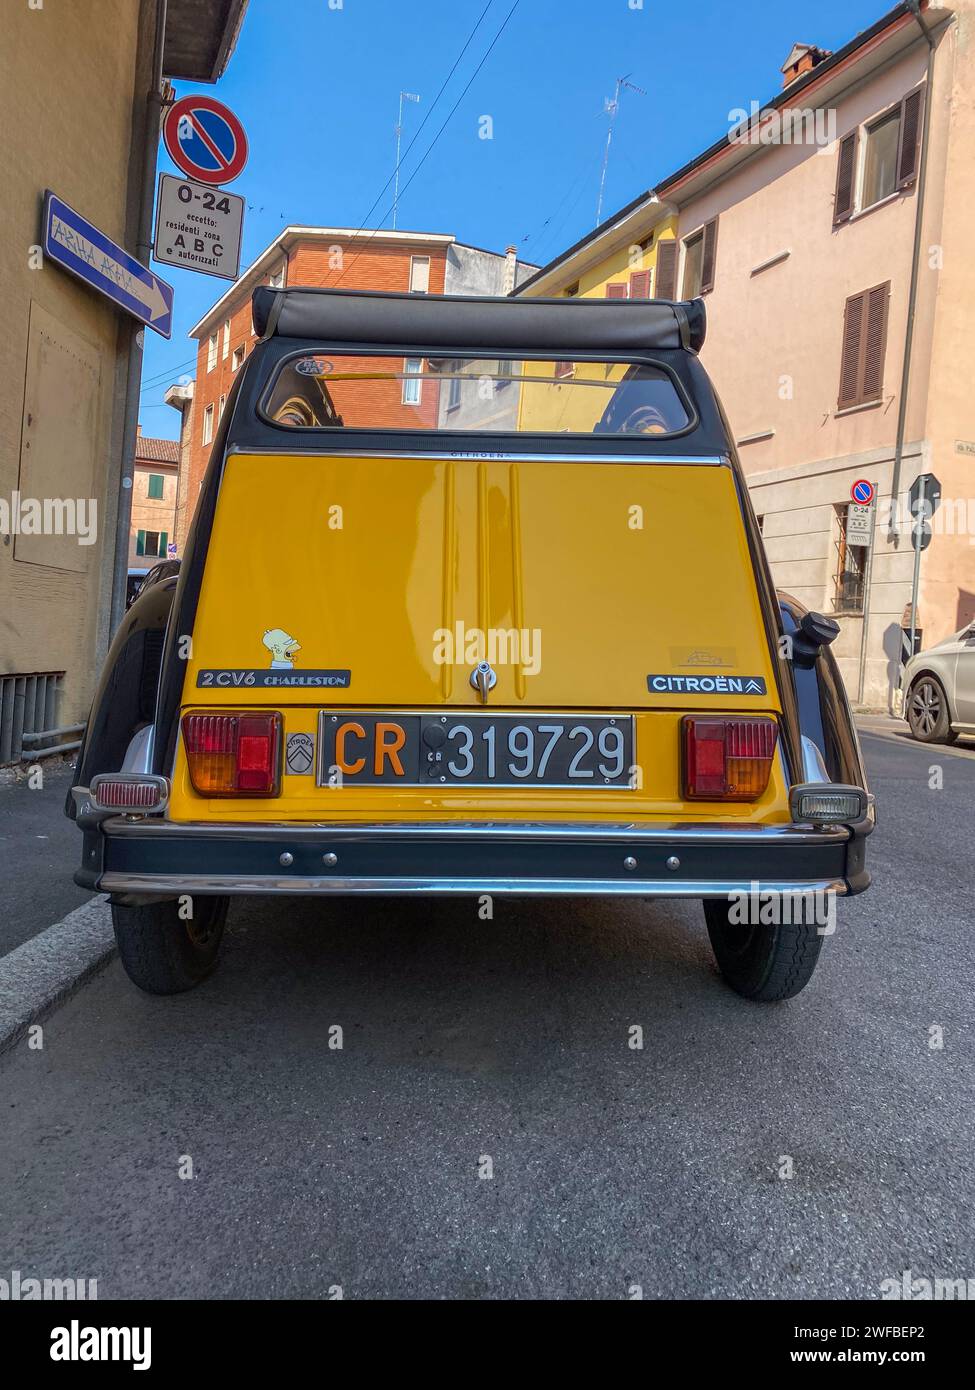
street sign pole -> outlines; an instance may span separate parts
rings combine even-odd
[[[912,529],[912,541],[915,552],[912,585],[911,610],[911,648],[913,653],[917,624],[921,551],[927,548],[933,534],[930,520],[940,505],[942,494],[942,484],[934,473],[922,473],[915,480],[910,490],[910,512],[914,518]]]
[[[867,551],[867,571],[864,575],[864,620],[860,625],[860,662],[857,673],[857,703],[862,706],[867,685],[867,634],[871,617],[871,590],[873,579],[873,551],[876,547],[876,508],[873,504],[873,491],[869,505],[871,509],[871,542]]]
[[[144,330],[130,322],[124,402],[122,410],[118,489],[113,542],[113,560],[108,639],[112,638],[123,620],[125,612],[134,474],[134,460],[140,406],[143,363]],[[163,71],[167,9],[165,3],[158,3],[156,9],[150,80],[144,103],[136,257],[147,269],[150,263],[152,212],[160,121],[164,107]]]
[[[863,705],[865,689],[865,673],[870,607],[874,548],[876,486],[868,479],[858,479],[851,488],[851,500],[847,512],[847,545],[852,535],[856,536],[856,543],[867,547],[867,553],[864,577],[863,608],[858,666],[857,705]]]
[[[921,505],[915,511],[915,519],[912,536],[915,550],[912,585],[910,641],[910,650],[913,655],[915,648],[915,639],[917,624],[917,610],[919,590],[920,565],[922,546],[923,530],[926,520],[924,503],[927,475],[922,474],[918,480],[919,486],[918,498]]]

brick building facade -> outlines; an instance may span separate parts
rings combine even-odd
[[[257,285],[337,287],[342,289],[447,294],[504,294],[536,268],[518,265],[513,248],[498,254],[462,244],[449,234],[288,226],[189,332],[198,341],[197,370],[190,401],[184,389],[171,388],[165,399],[182,413],[179,513],[176,522],[176,542],[181,555],[223,409],[237,373],[256,342],[251,315],[251,297]],[[431,423],[437,419],[437,385],[424,381],[419,401],[397,381],[360,383],[342,408],[346,422],[391,426],[416,422],[417,412]],[[356,369],[365,372],[380,367],[377,361],[359,358]]]

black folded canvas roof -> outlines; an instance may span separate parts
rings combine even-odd
[[[706,313],[702,299],[679,303],[659,300],[545,299],[424,295],[297,287],[277,290],[263,285],[253,292],[253,316],[256,332],[262,336],[348,344],[423,345],[445,349],[501,349],[558,354],[605,352],[613,355],[682,349],[698,353],[705,339]]]

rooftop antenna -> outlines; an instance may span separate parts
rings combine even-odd
[[[606,178],[615,119],[619,110],[622,92],[624,88],[646,96],[645,90],[629,81],[629,74],[616,78],[615,93],[613,99],[605,99],[603,113],[609,117],[606,143],[602,167],[595,225],[600,225]]]
[[[401,150],[401,140],[403,125],[403,107],[404,101],[419,103],[421,99],[419,95],[414,93],[401,91],[399,95],[399,104],[398,121],[395,129],[396,137],[396,154],[394,196],[392,211],[392,229],[396,230],[397,212],[399,193]]]

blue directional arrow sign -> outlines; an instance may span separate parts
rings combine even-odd
[[[43,238],[43,254],[111,300],[119,307],[166,338],[171,337],[174,290],[48,189],[45,195]]]

